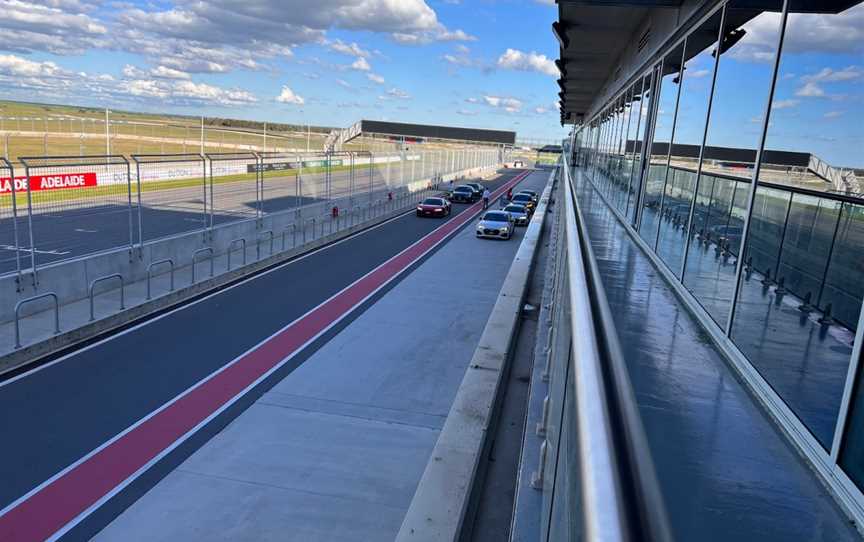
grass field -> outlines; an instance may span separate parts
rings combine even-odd
[[[105,154],[106,148],[105,111],[97,109],[69,106],[0,101],[0,154],[11,161],[16,161],[19,156],[70,155]],[[164,154],[200,151],[201,133],[201,120],[196,118],[117,111],[110,114],[111,154]],[[265,149],[263,129],[226,127],[205,119],[205,152],[228,152],[249,148],[260,151]],[[266,150],[306,149],[307,135],[302,128],[292,131],[276,131],[268,128]],[[322,149],[327,129],[319,127],[309,127],[308,145],[311,150]]]

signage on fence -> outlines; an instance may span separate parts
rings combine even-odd
[[[86,173],[59,174],[51,175],[30,175],[31,187],[31,191],[53,190],[64,189],[73,189],[97,186],[98,182],[96,173],[90,172]],[[13,179],[7,177],[5,178],[0,178],[0,194],[12,192],[12,185]],[[23,192],[27,190],[27,177],[14,177],[15,191],[19,191]]]
[[[278,162],[259,164],[247,164],[247,173],[253,173],[257,171],[262,171],[266,172],[273,171],[284,171],[299,168],[301,163],[296,162]],[[327,160],[314,160],[312,161],[302,161],[302,167],[305,168],[327,167]],[[343,166],[343,160],[330,160],[330,166]]]

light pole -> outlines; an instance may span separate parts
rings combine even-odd
[[[110,146],[110,135],[109,114],[109,110],[110,109],[106,108],[105,113],[105,118],[106,140],[106,155],[111,155]]]

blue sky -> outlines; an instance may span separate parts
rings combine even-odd
[[[558,11],[552,0],[241,0],[121,2],[94,0],[0,0],[0,58],[0,87],[7,98],[149,111],[232,117],[279,122],[345,126],[361,118],[507,129],[526,137],[560,138],[567,134],[559,125],[555,60],[559,47],[549,28]]]

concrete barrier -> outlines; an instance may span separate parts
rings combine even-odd
[[[267,267],[347,236],[398,215],[415,204],[414,198],[419,197],[430,186],[431,178],[408,186],[374,191],[372,200],[380,203],[375,208],[375,217],[369,210],[359,217],[345,214],[352,207],[348,197],[314,204],[265,216],[218,225],[209,230],[201,230],[147,242],[142,246],[124,247],[40,267],[35,274],[10,275],[0,278],[0,324],[14,321],[14,308],[19,301],[49,292],[57,294],[61,307],[61,321],[63,305],[88,299],[90,284],[96,279],[119,273],[127,286],[147,280],[150,262],[172,260],[175,271],[193,266],[193,255],[202,248],[212,248],[214,259],[226,255],[236,239],[246,239],[247,250],[255,252],[262,234],[272,231],[275,254],[270,254],[269,232],[262,243],[260,254],[263,258],[212,278],[208,277],[193,285],[181,285],[174,291],[107,317],[78,324],[61,323],[63,332],[48,339],[13,351],[11,344],[0,350],[0,367],[1,372],[107,331]],[[22,306],[21,319],[53,308],[52,300],[44,299]],[[316,218],[317,235],[303,242],[302,235],[303,227],[309,218]],[[339,230],[329,224],[331,210],[334,205],[340,207]],[[154,277],[166,276],[169,268],[165,265],[154,269]],[[442,176],[441,182],[446,183],[461,173]],[[99,292],[103,296],[117,289],[113,286]],[[282,250],[282,233],[286,235],[286,250]],[[367,201],[367,194],[353,198]],[[394,196],[392,203],[387,197],[390,190]]]

